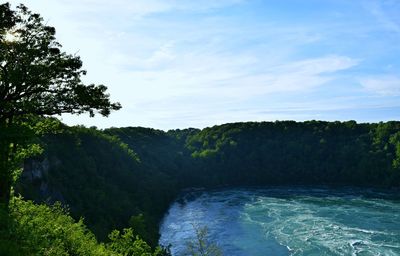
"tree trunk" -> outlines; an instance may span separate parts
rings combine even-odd
[[[8,208],[10,198],[11,186],[11,181],[12,177],[11,175],[10,154],[11,153],[10,148],[10,144],[7,132],[7,122],[0,122],[0,206],[4,206]]]
[[[11,178],[10,171],[8,167],[8,154],[6,149],[6,145],[5,141],[0,138],[0,233],[8,232],[9,224],[9,216],[10,210],[9,206],[10,202],[11,184]],[[0,129],[0,137],[4,131]]]
[[[3,207],[8,208],[9,202],[10,201],[11,183],[9,177],[3,177],[6,175],[1,175],[0,186],[0,206]],[[4,170],[0,171],[3,172],[3,171]]]

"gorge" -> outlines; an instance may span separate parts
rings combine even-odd
[[[223,187],[317,186],[330,186],[337,187],[348,186],[370,188],[398,189],[400,182],[399,160],[400,156],[400,122],[393,122],[370,124],[358,124],[354,121],[344,122],[334,122],[312,121],[305,122],[283,121],[282,122],[240,123],[227,124],[204,129],[171,130],[167,132],[148,128],[134,127],[99,130],[93,128],[61,126],[60,131],[55,134],[49,134],[41,138],[45,153],[31,160],[40,165],[26,163],[25,172],[16,189],[27,199],[33,199],[38,202],[49,202],[60,201],[70,207],[71,213],[75,218],[84,217],[85,222],[100,240],[104,240],[111,229],[130,226],[142,237],[152,245],[158,244],[160,222],[170,206],[182,190],[193,187],[202,187],[208,189]],[[34,166],[46,169],[39,172],[31,171]]]

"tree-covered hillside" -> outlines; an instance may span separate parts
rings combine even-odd
[[[326,122],[316,121],[302,122],[284,121],[286,122],[239,123],[227,124],[199,130],[195,129],[173,130],[166,132],[148,128],[113,128],[101,131],[94,128],[74,127],[65,127],[57,134],[47,135],[41,139],[46,151],[41,156],[26,162],[23,176],[17,189],[26,197],[38,201],[61,201],[70,207],[72,215],[78,218],[83,215],[88,226],[99,238],[104,239],[112,229],[130,226],[153,245],[157,243],[159,222],[169,205],[182,189],[192,187],[288,185],[335,185],[397,187],[400,185],[400,122],[393,122],[374,124],[358,124],[354,121],[344,122]]]
[[[176,189],[172,180],[162,173],[146,169],[135,152],[118,138],[92,128],[74,127],[63,127],[58,134],[47,135],[42,138],[42,142],[45,152],[38,157],[26,161],[24,171],[16,190],[26,198],[49,202],[60,201],[70,207],[72,215],[78,219],[82,216],[89,227],[100,239],[104,239],[111,230],[115,228],[121,229],[129,225],[135,228],[149,242],[153,245],[157,243],[157,225],[158,221],[176,194]],[[151,228],[146,228],[145,223]]]
[[[400,156],[398,151],[400,122],[391,122],[379,124],[358,124],[354,121],[344,122],[330,122],[312,121],[301,123],[290,121],[284,122],[244,123],[228,124],[205,129],[193,136],[189,137],[185,146],[192,152],[192,156],[200,162],[201,172],[206,173],[209,182],[220,185],[224,184],[228,185],[307,184],[319,185],[328,184],[387,186],[399,185],[399,170],[396,164]]]

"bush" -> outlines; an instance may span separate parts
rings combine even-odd
[[[115,230],[109,235],[111,241],[107,244],[99,243],[93,234],[84,224],[82,219],[76,222],[69,214],[67,209],[59,203],[50,206],[43,204],[35,204],[31,201],[26,201],[21,198],[12,198],[8,212],[3,206],[0,211],[1,224],[0,235],[0,255],[4,256],[51,255],[57,256],[80,255],[85,256],[89,255],[100,256],[104,255],[119,256],[155,256],[168,255],[168,251],[157,248],[154,253],[150,246],[138,237],[133,237],[133,229],[125,229],[121,235],[119,231]]]

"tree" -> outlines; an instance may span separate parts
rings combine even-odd
[[[392,164],[394,169],[400,169],[400,131],[393,134],[392,134],[389,140],[390,144],[394,147],[394,155],[393,164]]]
[[[112,251],[124,256],[171,256],[169,248],[165,248],[157,247],[153,252],[149,245],[138,236],[135,236],[132,228],[125,228],[122,233],[118,230],[113,230],[108,237],[110,241],[107,245],[107,248]]]
[[[214,243],[209,242],[207,238],[208,234],[208,230],[207,227],[200,227],[194,224],[193,225],[194,230],[196,236],[193,241],[189,241],[187,244],[187,255],[196,256],[222,256],[222,253],[219,247]]]
[[[14,172],[11,163],[15,162],[17,154],[23,145],[27,145],[32,133],[27,125],[23,125],[30,117],[60,115],[64,113],[77,114],[88,112],[91,118],[97,113],[107,117],[112,110],[117,110],[121,108],[120,103],[112,103],[109,98],[109,94],[106,93],[107,87],[103,85],[84,85],[80,78],[85,75],[86,71],[82,69],[82,63],[79,56],[67,54],[61,50],[62,45],[55,40],[55,28],[45,24],[41,16],[30,11],[23,5],[19,5],[15,11],[11,9],[9,3],[0,4],[0,151],[0,203],[8,204]],[[18,131],[22,127],[28,128],[21,137]]]

